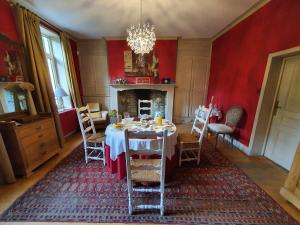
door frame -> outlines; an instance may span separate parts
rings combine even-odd
[[[276,52],[269,54],[264,76],[257,107],[253,126],[249,144],[248,151],[249,155],[264,155],[265,150],[267,142],[268,136],[271,126],[273,116],[273,112],[280,84],[284,62],[285,58],[300,55],[300,46]]]

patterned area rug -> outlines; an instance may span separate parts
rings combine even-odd
[[[82,148],[78,148],[45,177],[16,201],[11,207],[0,216],[0,221],[43,221],[106,222],[121,222],[130,223],[134,222],[147,223],[165,223],[214,225],[242,225],[246,224],[273,225],[292,225],[297,224],[284,210],[242,172],[217,151],[213,150],[209,144],[205,144],[201,157],[201,164],[198,168],[195,164],[188,163],[174,171],[174,175],[166,187],[166,215],[162,217],[157,210],[136,212],[133,216],[128,215],[127,200],[127,188],[125,180],[119,181],[114,175],[109,173],[99,162],[91,162],[85,165]],[[146,203],[152,203],[159,200],[158,195],[138,194],[140,200]]]

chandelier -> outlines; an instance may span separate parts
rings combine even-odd
[[[140,2],[140,23],[136,26],[131,26],[127,29],[128,37],[127,35],[127,40],[128,44],[135,54],[140,54],[141,56],[147,53],[148,53],[152,50],[155,43],[156,39],[154,31],[154,26],[147,23],[142,24],[142,0]]]

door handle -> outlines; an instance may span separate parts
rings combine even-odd
[[[279,109],[283,108],[278,104],[280,103],[279,100],[276,100],[274,108],[274,116],[276,116],[278,111],[278,109]]]

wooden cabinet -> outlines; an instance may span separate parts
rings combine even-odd
[[[110,82],[108,69],[106,41],[103,39],[96,40],[80,40],[78,43],[79,56],[80,64],[80,72],[83,90],[83,99],[85,103],[93,102],[97,102],[101,103],[103,111],[110,108]]]
[[[283,187],[281,188],[280,193],[284,198],[295,206],[299,209],[300,209],[300,143],[299,141],[298,147],[293,160],[292,166],[286,179]]]
[[[30,175],[32,171],[53,156],[58,153],[60,149],[57,138],[54,122],[52,117],[44,117],[46,118],[41,118],[33,122],[28,123],[18,126],[16,126],[15,122],[0,122],[0,127],[2,134],[14,171],[16,175],[25,176]]]
[[[180,39],[178,42],[177,69],[176,74],[176,87],[175,94],[174,117],[174,122],[186,122],[192,120],[194,117],[194,112],[199,105],[200,104],[205,104],[206,100],[208,79],[209,73],[210,58],[211,42],[209,39]]]

